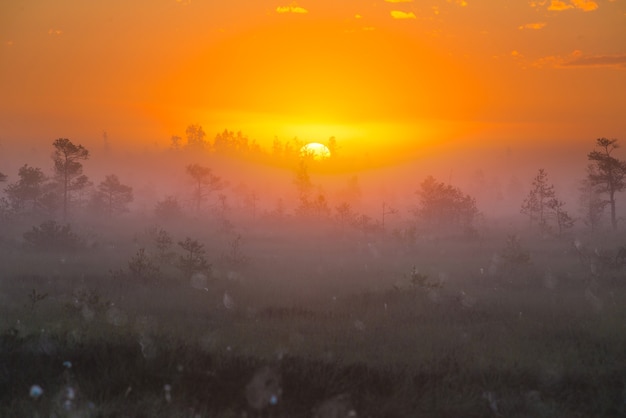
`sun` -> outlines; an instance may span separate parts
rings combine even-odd
[[[324,160],[330,158],[331,154],[327,146],[320,143],[315,142],[311,142],[303,146],[300,150],[300,155],[303,157],[311,157],[315,160]]]

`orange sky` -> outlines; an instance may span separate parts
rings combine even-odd
[[[344,146],[344,151],[406,157],[425,151],[429,142],[461,141],[466,147],[498,140],[510,143],[555,139],[590,144],[598,136],[626,138],[626,0],[546,0],[542,1],[464,0],[366,0],[281,2],[274,0],[110,0],[99,2],[76,0],[36,0],[0,2],[0,142],[41,141],[48,145],[54,138],[67,137],[78,142],[100,141],[104,130],[113,143],[166,143],[172,135],[183,135],[186,125],[199,122],[210,136],[224,129],[240,130],[268,147],[275,136],[321,142],[334,135]]]

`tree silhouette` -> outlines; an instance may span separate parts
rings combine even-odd
[[[593,162],[588,177],[590,182],[599,192],[608,194],[608,204],[611,210],[611,223],[613,230],[617,229],[616,208],[615,193],[623,191],[626,186],[625,178],[626,176],[626,162],[615,158],[612,154],[614,150],[618,148],[617,139],[598,138],[596,141],[596,149],[588,154],[588,159]]]
[[[583,222],[590,227],[592,233],[596,231],[600,224],[604,210],[608,202],[601,197],[601,194],[594,185],[589,176],[593,172],[594,168],[591,164],[588,168],[587,176],[581,181],[578,189],[580,193],[579,198],[580,208],[582,216]]]
[[[108,216],[111,217],[115,213],[120,213],[126,211],[129,203],[133,201],[133,192],[132,187],[122,184],[119,180],[117,176],[113,174],[105,177],[105,180],[98,185],[97,197],[97,201],[101,203],[104,207]]]
[[[30,204],[32,213],[38,209],[40,199],[43,195],[43,185],[46,179],[41,169],[29,166],[26,164],[18,170],[19,181],[9,184],[5,190],[8,198],[14,210],[21,211],[25,209]]]
[[[71,190],[76,190],[82,184],[86,183],[80,179],[80,183],[72,182],[72,180],[82,175],[82,165],[79,160],[85,160],[89,158],[89,152],[81,145],[74,145],[69,139],[63,138],[59,138],[53,142],[54,151],[52,157],[54,164],[54,168],[55,172],[63,191],[63,218],[67,218],[70,194]]]
[[[194,183],[194,187],[192,199],[195,207],[196,212],[199,212],[202,204],[210,194],[217,190],[221,190],[224,186],[221,177],[214,175],[209,167],[200,166],[199,164],[191,164],[186,167],[186,171],[192,178]]]
[[[554,217],[557,227],[558,231],[558,235],[561,236],[564,230],[571,228],[574,226],[575,221],[564,208],[565,203],[556,197],[547,202],[547,207],[551,212]]]
[[[526,214],[529,218],[530,225],[532,226],[533,222],[537,220],[541,227],[546,227],[547,223],[546,214],[548,202],[555,198],[555,193],[553,185],[548,184],[547,172],[542,168],[535,177],[532,182],[532,187],[527,196],[524,200],[521,209],[521,213]]]
[[[163,221],[167,221],[177,219],[181,217],[183,213],[180,205],[177,198],[173,196],[167,196],[162,200],[156,203],[154,211],[157,218]]]
[[[465,227],[471,226],[479,212],[474,198],[461,192],[461,190],[453,186],[439,182],[430,175],[421,183],[420,188],[416,193],[420,200],[419,206],[415,212],[416,215],[429,225],[438,227],[449,226],[456,227],[460,226]]]
[[[187,142],[186,147],[195,151],[204,150],[206,143],[205,139],[206,135],[201,125],[197,124],[193,124],[188,126],[185,132],[186,134]]]
[[[211,270],[211,266],[206,258],[206,252],[204,249],[204,245],[199,243],[197,240],[193,240],[188,237],[183,241],[179,241],[178,245],[184,250],[184,254],[179,256],[178,268],[182,270],[186,278],[189,278],[195,272],[210,274]]]

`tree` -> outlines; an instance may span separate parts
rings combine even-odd
[[[173,196],[168,196],[162,200],[157,202],[154,210],[155,214],[158,219],[163,221],[167,221],[175,219],[179,219],[182,215],[182,209],[179,203],[177,198]]]
[[[592,161],[592,167],[588,175],[590,183],[601,193],[606,193],[608,196],[608,204],[611,210],[611,224],[614,231],[617,227],[616,208],[615,193],[623,191],[626,187],[626,162],[615,158],[612,154],[614,150],[618,148],[617,139],[598,138],[596,141],[596,149],[588,154],[588,160]]]
[[[8,198],[12,205],[13,209],[20,211],[26,209],[26,205],[30,205],[33,213],[39,208],[39,201],[43,194],[43,185],[46,179],[41,169],[29,166],[26,164],[18,170],[19,181],[9,184],[5,190]]]
[[[221,133],[217,134],[214,140],[213,148],[215,152],[226,154],[241,154],[246,153],[249,149],[249,140],[240,130],[236,133],[233,131],[229,131],[226,129]]]
[[[546,171],[543,169],[539,169],[539,171],[532,183],[532,187],[527,196],[524,200],[521,208],[521,212],[529,217],[530,224],[532,227],[533,221],[537,221],[542,228],[547,226],[546,214],[548,202],[555,198],[554,186],[548,184],[548,179]]]
[[[79,160],[85,160],[89,158],[89,151],[81,145],[74,145],[69,139],[63,138],[59,138],[53,142],[54,151],[52,156],[54,163],[54,169],[63,191],[63,218],[67,218],[70,195],[70,192],[79,188],[81,184],[85,184],[83,180],[78,183],[71,181],[82,175],[82,165]]]
[[[221,177],[214,175],[211,169],[207,167],[201,166],[198,164],[191,164],[186,167],[186,171],[192,178],[194,183],[194,187],[192,199],[193,200],[196,212],[199,212],[202,204],[210,194],[217,190],[221,190],[224,186]]]
[[[583,222],[590,228],[592,233],[597,230],[601,222],[604,210],[608,202],[601,198],[601,194],[593,184],[589,176],[593,172],[594,168],[590,165],[588,168],[588,175],[581,181],[578,189],[580,193],[579,197],[580,211],[582,215]]]
[[[40,226],[34,226],[31,230],[24,233],[23,236],[26,246],[38,250],[52,250],[56,251],[67,250],[76,250],[84,247],[84,243],[83,239],[71,231],[71,227],[69,224],[65,225],[59,225],[53,220],[44,221]]]
[[[133,201],[133,190],[130,186],[122,184],[116,175],[112,174],[105,177],[105,180],[98,185],[98,190],[96,196],[97,201],[103,204],[107,214],[110,218],[115,213],[119,213],[127,211],[127,205]]]
[[[313,187],[310,177],[308,173],[308,167],[305,158],[300,159],[298,167],[294,181],[298,194],[299,200],[302,202],[308,199]]]
[[[416,216],[432,226],[441,227],[469,227],[474,221],[479,214],[474,197],[461,193],[461,190],[451,185],[447,185],[438,181],[430,175],[421,183],[420,188],[416,193],[421,201],[415,212]]]
[[[170,149],[175,150],[180,150],[181,146],[182,138],[179,136],[173,135],[170,139]]]
[[[190,149],[195,151],[202,150],[205,148],[206,143],[205,139],[206,135],[201,125],[197,124],[193,124],[188,126],[185,132],[186,134],[187,142],[186,146]]]
[[[179,256],[178,268],[182,270],[186,278],[190,278],[193,273],[198,272],[206,274],[211,274],[211,266],[206,258],[206,252],[204,249],[204,245],[199,243],[197,240],[193,240],[188,237],[183,241],[179,241],[178,244],[184,251],[184,255]]]
[[[561,237],[563,230],[571,228],[574,226],[575,221],[568,213],[564,208],[565,203],[561,200],[556,197],[547,202],[547,207],[552,214],[556,223],[558,231],[558,235]]]

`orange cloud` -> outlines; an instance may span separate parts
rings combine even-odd
[[[560,0],[552,0],[550,5],[547,10],[557,11],[561,11],[570,9],[574,7],[573,5],[569,4],[566,3]]]
[[[626,69],[626,54],[608,55],[585,55],[579,50],[574,50],[573,52],[567,55],[553,55],[540,58],[532,63],[532,67],[541,68],[549,67],[556,68],[581,68],[585,67],[590,68],[607,67],[618,68],[622,68]]]
[[[397,19],[416,19],[416,15],[412,12],[396,11],[395,10],[390,12],[392,18]]]
[[[414,1],[412,0],[385,0],[385,2],[392,3],[408,3]]]
[[[522,25],[517,28],[521,30],[525,29],[529,29],[538,30],[543,28],[548,24],[545,22],[538,22],[534,23],[530,23],[523,25]]]
[[[276,8],[276,12],[279,13],[290,13],[303,14],[308,13],[308,10],[304,8],[299,6],[294,2],[287,6],[279,6]]]
[[[56,29],[49,29],[48,34],[51,35],[55,35],[57,36],[62,34],[63,32],[62,30]]]
[[[580,56],[560,64],[565,67],[611,67],[626,68],[626,53],[621,55],[607,55],[585,56]]]
[[[575,8],[587,12],[596,10],[599,6],[595,1],[591,0],[570,0],[569,4],[564,1],[558,0],[551,0],[551,3],[547,10],[556,11],[561,11]],[[533,4],[531,1],[531,7]]]
[[[591,11],[595,10],[599,7],[597,3],[595,1],[589,0],[572,0],[572,2],[576,8],[580,9],[584,11]]]

